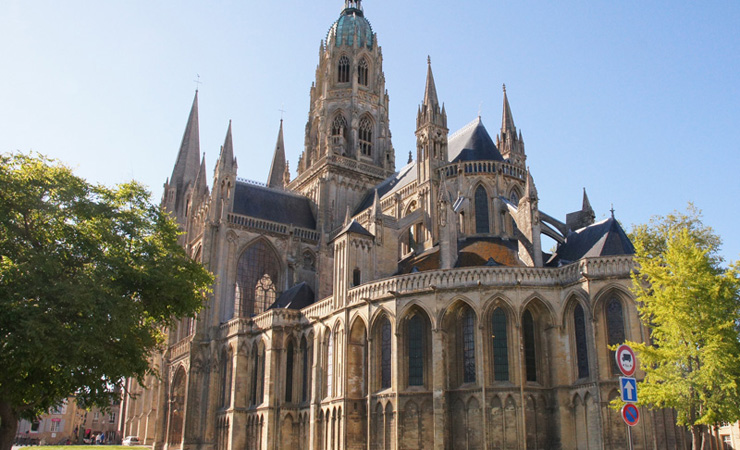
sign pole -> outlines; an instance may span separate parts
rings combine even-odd
[[[633,446],[631,430],[631,426],[627,425],[628,433],[629,446],[629,450],[633,450]]]

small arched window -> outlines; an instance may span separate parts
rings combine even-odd
[[[360,85],[367,86],[368,84],[368,65],[366,60],[363,57],[358,64],[358,82]]]
[[[475,211],[476,233],[489,233],[489,219],[488,196],[484,186],[478,186],[475,192]]]
[[[380,325],[381,337],[381,388],[391,388],[391,324],[387,317],[384,317]]]
[[[338,115],[334,120],[332,124],[332,136],[340,136],[344,137],[346,133],[346,128],[347,124],[345,119],[342,115]]]
[[[583,308],[580,304],[577,304],[573,312],[574,322],[574,327],[576,347],[577,358],[578,378],[585,378],[589,376],[589,366],[587,344],[585,324],[585,316]]]
[[[463,325],[462,329],[463,339],[463,383],[476,382],[475,355],[475,341],[474,337],[475,323],[475,313],[469,308],[467,308],[463,315]]]
[[[535,324],[531,312],[528,310],[523,313],[522,321],[525,359],[526,375],[526,380],[528,381],[537,382],[537,360],[535,340]]]
[[[363,117],[359,124],[358,136],[359,140],[359,145],[361,150],[361,154],[365,156],[372,156],[372,124],[369,118]]]
[[[355,268],[353,272],[353,286],[359,286],[361,283],[361,272],[359,268]]]
[[[407,328],[408,350],[408,386],[422,386],[424,383],[423,370],[424,358],[423,351],[424,347],[423,342],[423,325],[421,317],[417,313],[408,320]]]
[[[292,341],[290,341],[287,346],[286,355],[286,373],[285,396],[285,402],[292,402],[293,384],[294,353],[294,346]]]
[[[508,352],[507,320],[505,312],[500,308],[496,308],[492,316],[493,359],[494,367],[494,379],[497,381],[509,381]]]
[[[608,341],[608,345],[611,346],[621,344],[625,341],[625,334],[622,303],[617,296],[612,296],[606,304],[606,318]],[[613,374],[620,374],[620,370],[617,366],[614,355],[614,351],[610,351],[610,357]]]
[[[349,59],[346,55],[342,55],[339,60],[338,65],[338,74],[337,81],[340,83],[345,83],[349,82],[350,76],[350,63]]]

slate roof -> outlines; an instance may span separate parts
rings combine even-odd
[[[353,233],[373,237],[375,236],[355,220],[353,220],[345,226],[332,237],[330,241],[332,241],[342,234],[349,233]]]
[[[546,265],[563,265],[587,257],[611,256],[616,255],[630,255],[635,253],[634,246],[616,219],[608,218],[604,220],[570,233],[566,238],[565,243],[560,245]]]
[[[417,173],[415,162],[411,162],[389,177],[368,192],[353,213],[354,216],[372,206],[374,199],[374,191],[378,190],[378,195],[381,200],[386,196],[394,193],[416,180]]]
[[[281,294],[278,298],[268,309],[282,308],[287,309],[294,309],[298,310],[306,307],[314,303],[315,299],[315,294],[309,285],[305,282],[300,283],[281,293]]]
[[[473,121],[450,136],[448,142],[448,155],[451,162],[490,160],[503,161],[504,159],[491,138],[482,122],[480,116]]]
[[[280,190],[238,181],[235,187],[235,194],[233,212],[237,214],[309,229],[316,229],[316,222],[310,204],[309,199],[303,196]]]

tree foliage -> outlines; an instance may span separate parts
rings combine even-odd
[[[108,406],[124,376],[142,380],[149,370],[148,357],[163,341],[162,329],[175,317],[193,316],[201,306],[213,277],[200,264],[190,259],[178,242],[178,227],[167,214],[149,203],[149,193],[139,184],[132,182],[109,188],[90,184],[74,174],[69,168],[40,156],[4,153],[0,158],[0,329],[0,414],[2,420],[1,436],[17,417],[34,418],[73,393],[83,405]]]
[[[629,343],[637,350],[642,369],[646,372],[645,380],[640,385],[640,402],[645,404],[676,409],[679,424],[691,427],[695,448],[704,426],[740,420],[740,343],[737,323],[740,318],[740,286],[737,263],[728,269],[721,266],[722,260],[718,255],[721,239],[702,223],[700,214],[691,204],[686,214],[677,213],[661,218],[654,218],[650,224],[636,227],[631,236],[636,250],[635,260],[639,268],[633,275],[633,288],[642,322],[650,329],[650,343]]]

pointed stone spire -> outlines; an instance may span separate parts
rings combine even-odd
[[[582,211],[589,211],[593,212],[593,210],[586,192],[586,190],[584,186],[583,191]]]
[[[200,159],[199,134],[198,105],[198,91],[196,90],[189,116],[180,147],[177,158],[169,183],[179,189],[185,189],[189,183],[193,182],[198,172]]]
[[[374,196],[373,203],[371,211],[371,215],[373,218],[377,218],[381,215],[382,211],[381,210],[378,191],[376,188],[374,191]]]
[[[236,160],[233,155],[232,124],[230,119],[225,140],[220,153],[218,164],[218,168],[222,170],[227,170],[236,169]]]
[[[346,226],[350,224],[352,219],[351,218],[350,206],[348,205],[346,209],[346,213],[343,225]]]
[[[513,137],[516,137],[516,126],[515,128],[513,117],[507,96],[505,84],[503,86],[503,105],[502,122],[501,133],[503,137],[504,133],[509,134]]]
[[[533,178],[530,172],[529,167],[527,167],[526,177],[527,176],[525,188],[525,197],[526,197],[534,201],[537,200],[538,196],[536,187],[534,183]]]
[[[436,108],[438,105],[438,99],[437,95],[436,88],[431,67],[431,60],[428,55],[428,67],[425,90],[424,99],[423,104],[428,107]]]
[[[270,187],[282,189],[285,187],[285,178],[286,164],[284,144],[283,133],[283,121],[281,118],[278,135],[273,158],[267,182],[267,186]]]
[[[208,188],[206,178],[207,177],[206,172],[205,153],[203,153],[199,170],[194,183],[195,191],[194,189],[195,196],[200,196],[208,194]]]
[[[290,176],[289,161],[286,160],[285,169],[283,176],[283,180],[284,186],[287,186],[290,182]]]

